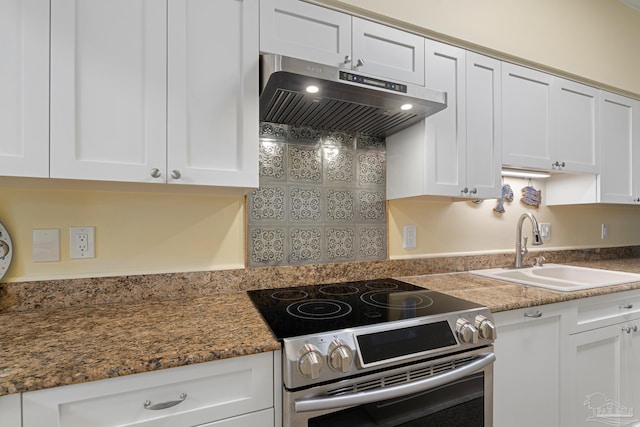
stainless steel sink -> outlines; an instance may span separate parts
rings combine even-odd
[[[515,269],[501,268],[470,271],[471,274],[532,286],[558,291],[567,292],[635,282],[640,282],[640,274],[558,264],[545,264],[544,266]]]

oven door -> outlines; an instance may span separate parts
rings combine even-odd
[[[495,360],[493,346],[387,370],[364,376],[296,391],[283,390],[283,427],[356,426],[360,427],[375,426],[426,426],[463,425],[467,427],[491,427],[493,423],[493,364]]]

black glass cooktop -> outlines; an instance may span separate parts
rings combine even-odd
[[[280,339],[376,324],[423,316],[429,316],[482,307],[478,304],[393,279],[378,279],[376,280],[347,282],[286,288],[248,291],[249,296],[277,338]]]

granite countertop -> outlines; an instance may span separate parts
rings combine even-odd
[[[101,304],[92,306],[34,310],[25,312],[1,314],[2,334],[0,340],[0,396],[10,394],[90,381],[275,350],[279,349],[280,345],[245,292],[232,292],[190,299],[146,302]],[[421,286],[486,305],[494,312],[534,306],[640,288],[640,282],[624,285],[574,292],[555,292],[491,279],[463,272],[405,277],[399,279]],[[640,273],[640,259],[623,259],[614,261],[583,262],[570,264]]]
[[[253,305],[246,293],[238,292],[190,300],[178,300],[120,304],[105,304],[88,307],[45,310],[0,315],[2,330],[0,341],[0,395],[37,390],[52,387],[84,382],[262,352],[277,350],[280,345]]]
[[[640,282],[569,292],[558,292],[535,287],[516,284],[475,275],[465,272],[405,277],[400,278],[401,280],[478,303],[489,307],[493,313],[498,312],[536,306],[630,290],[635,289],[640,289]],[[587,267],[622,271],[640,274],[640,259],[631,259],[581,262],[571,262],[566,264]]]

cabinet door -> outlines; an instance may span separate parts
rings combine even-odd
[[[598,409],[606,409],[607,403],[616,406],[622,405],[629,408],[629,403],[622,394],[622,384],[625,348],[623,332],[619,324],[576,334],[570,336],[567,355],[565,388],[563,394],[566,400],[563,406],[565,412],[564,416],[563,425],[572,426],[586,426],[593,425],[593,421],[597,420]]]
[[[501,99],[501,61],[471,52],[466,52],[466,142],[467,158],[466,162],[467,178],[467,185],[471,195],[480,198],[500,197],[501,191],[502,141],[501,118],[502,114]]]
[[[158,0],[82,0],[51,0],[51,177],[144,182],[165,182],[166,154],[166,2]],[[150,171],[156,167],[161,176],[152,178]]]
[[[599,131],[598,127],[599,113],[599,90],[592,87],[576,83],[565,79],[555,78],[553,83],[552,118],[553,169],[571,172],[598,174],[599,160]]]
[[[426,119],[426,140],[427,148],[426,153],[427,159],[425,168],[426,180],[426,194],[435,195],[460,196],[468,196],[466,169],[466,103],[465,50],[430,40],[426,40],[426,85],[435,90],[447,92],[447,108],[440,112]]]
[[[49,104],[48,100],[49,86],[49,0],[3,0],[0,5],[0,175],[14,176],[49,177]]]
[[[350,68],[351,64],[344,60],[351,57],[351,16],[346,14],[317,6],[297,0],[260,0],[260,52],[273,53],[325,64],[337,67]]]
[[[522,427],[559,426],[560,412],[560,362],[562,335],[562,309],[543,307],[539,308],[496,313],[495,318],[498,334],[495,346],[496,361],[494,367],[494,427],[508,427],[517,426]],[[541,316],[537,318],[525,317],[525,313],[530,315]]]
[[[623,388],[624,394],[628,396],[627,401],[628,408],[633,409],[634,414],[636,419],[638,419],[640,404],[640,368],[637,362],[640,357],[640,320],[636,319],[635,321],[623,324],[624,327],[631,327],[631,330],[623,330],[623,339],[625,342],[626,354],[623,363]]]
[[[258,187],[258,57],[258,0],[169,0],[168,53],[168,136],[167,181],[173,183],[253,187]]]
[[[425,82],[425,39],[420,36],[366,20],[354,17],[352,23],[353,27],[352,34],[352,69],[396,81],[401,81],[424,86]],[[360,60],[363,65],[358,65]]]
[[[9,395],[0,396],[0,425],[4,427],[22,427],[21,418],[21,394],[11,394]]]
[[[510,166],[539,169],[550,169],[552,162],[551,152],[552,148],[550,135],[551,127],[551,87],[553,80],[553,76],[530,69],[503,62],[502,67],[502,113],[502,143],[502,156],[503,164]]]
[[[600,133],[601,148],[600,153],[601,159],[600,194],[601,202],[624,203],[634,203],[637,191],[634,187],[634,174],[633,170],[635,153],[640,145],[637,141],[640,137],[640,129],[635,126],[640,117],[640,109],[638,101],[615,94],[602,91],[601,96],[600,119],[601,126]]]

